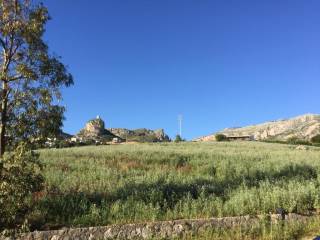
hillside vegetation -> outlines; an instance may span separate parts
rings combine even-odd
[[[297,150],[289,145],[253,142],[229,142],[225,143],[173,143],[143,144],[108,146],[93,146],[77,148],[41,150],[40,155],[45,166],[46,190],[37,195],[36,209],[30,218],[34,228],[55,228],[63,226],[87,226],[171,219],[190,218],[204,218],[218,216],[232,216],[250,214],[260,214],[275,212],[277,208],[282,208],[289,212],[293,212],[305,214],[320,207],[320,181],[319,177],[320,169],[320,148],[311,147],[307,150]]]

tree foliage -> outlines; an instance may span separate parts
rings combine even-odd
[[[62,86],[70,86],[73,82],[73,78],[68,72],[65,66],[60,62],[60,58],[49,53],[48,46],[42,39],[47,21],[50,19],[47,8],[42,5],[32,5],[28,0],[0,0],[0,45],[2,49],[0,56],[0,63],[1,103],[0,110],[1,114],[0,143],[0,155],[4,153],[8,137],[14,143],[21,140],[42,139],[57,132],[62,124],[64,108],[57,104],[61,97],[60,91]]]
[[[312,144],[313,143],[320,143],[320,135],[317,135],[313,137],[311,139]]]
[[[62,124],[64,108],[58,105],[61,95],[61,87],[73,85],[73,79],[64,65],[60,61],[60,57],[50,54],[47,44],[42,40],[47,21],[50,19],[47,8],[41,4],[33,5],[27,0],[0,0],[0,122],[0,230],[7,228],[16,228],[22,225],[31,207],[32,193],[39,191],[42,187],[43,179],[40,171],[41,167],[38,161],[38,157],[31,149],[33,143],[58,133]],[[9,143],[14,151],[4,152]]]
[[[32,193],[42,190],[43,179],[41,172],[41,165],[38,159],[38,155],[31,151],[25,142],[18,146],[14,152],[8,153],[0,160],[1,167],[0,184],[0,231],[6,228],[12,229],[21,227],[25,221],[25,217],[31,208],[32,201],[31,200]]]
[[[183,140],[179,134],[177,135],[176,136],[174,142],[178,143],[176,142],[182,142]]]
[[[215,137],[216,141],[228,141],[228,139],[226,135],[222,134],[216,134]]]

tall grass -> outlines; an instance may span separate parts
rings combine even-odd
[[[319,228],[320,219],[318,217],[301,222],[302,221],[283,222],[280,224],[272,224],[269,222],[263,222],[263,221],[258,224],[246,227],[247,228],[239,227],[234,227],[230,229],[222,228],[210,228],[203,231],[200,231],[196,234],[186,234],[174,239],[193,240],[206,240],[210,239],[221,240],[247,240],[251,239],[268,240],[288,240],[301,239],[305,240],[314,239],[318,232]]]
[[[306,214],[320,207],[320,149],[311,147],[307,151],[296,150],[294,146],[279,144],[251,142],[224,142],[222,143],[168,143],[104,146],[92,146],[76,148],[41,150],[40,154],[42,161],[45,165],[46,189],[35,202],[35,210],[30,218],[33,228],[56,228],[62,226],[81,226],[104,225],[112,223],[125,223],[171,219],[231,216],[249,214],[260,214],[275,212],[277,208],[282,208],[289,212]]]

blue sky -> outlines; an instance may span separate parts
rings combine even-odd
[[[178,131],[177,114],[183,114],[183,136],[188,139],[214,132],[223,128],[250,124],[308,113],[319,113],[320,99],[319,95],[320,79],[320,0],[269,0],[263,1],[247,0],[120,0],[44,0],[45,4],[49,9],[52,20],[48,23],[45,38],[52,52],[59,54],[74,76],[75,84],[72,88],[64,90],[64,103],[67,107],[64,131],[75,134],[87,121],[99,114],[105,121],[107,127],[144,128],[154,129],[164,128],[172,138]]]

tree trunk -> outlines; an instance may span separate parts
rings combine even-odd
[[[6,131],[7,115],[7,111],[8,93],[8,86],[7,82],[3,81],[3,86],[1,100],[1,110],[0,129],[0,158],[2,158],[5,151],[6,143]]]

